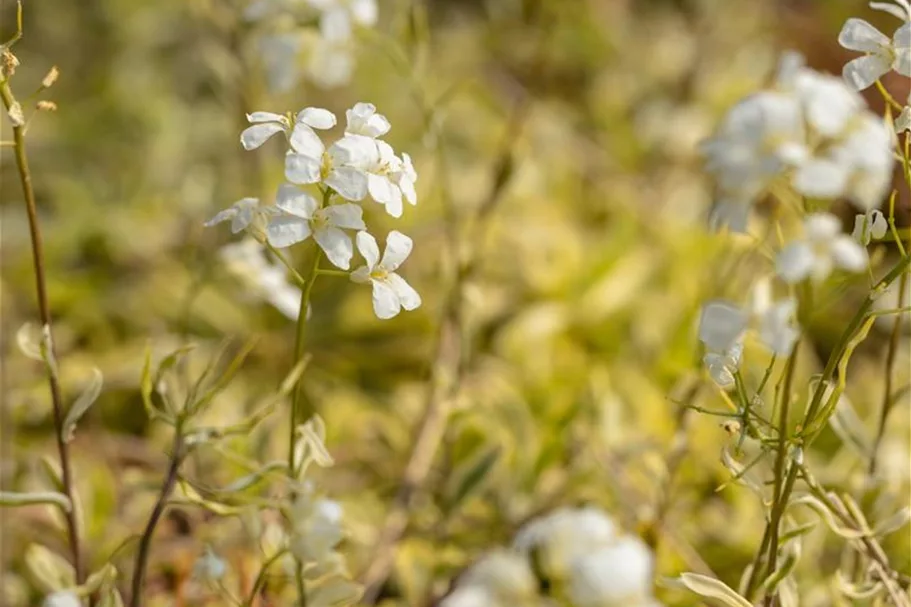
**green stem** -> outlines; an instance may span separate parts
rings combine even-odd
[[[47,340],[48,356],[47,372],[48,384],[51,397],[57,447],[61,469],[61,479],[63,492],[72,504],[76,504],[74,483],[68,443],[63,436],[63,426],[65,411],[56,369],[56,356],[47,286],[42,238],[35,195],[25,147],[24,126],[14,124],[12,128],[14,140],[14,151],[19,178],[24,196],[29,228],[39,316]],[[82,560],[79,531],[75,506],[65,513],[67,535],[77,584],[85,582],[85,573]],[[8,81],[4,79],[0,84],[0,97],[8,112],[16,103]],[[7,48],[21,36],[21,2],[18,6],[18,19],[19,29],[17,35],[3,47]]]
[[[281,549],[265,561],[262,565],[249,594],[247,600],[243,603],[247,607],[253,607],[257,596],[265,584],[269,568],[287,553],[287,549]]]

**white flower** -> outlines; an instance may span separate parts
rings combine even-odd
[[[791,82],[793,92],[799,100],[807,123],[813,131],[825,137],[835,137],[844,132],[851,120],[865,108],[865,102],[858,92],[848,87],[843,80],[805,67],[798,67],[794,72]]]
[[[422,303],[419,294],[401,277],[395,271],[408,257],[412,248],[412,239],[397,231],[391,231],[387,237],[386,248],[381,260],[376,240],[367,231],[360,231],[356,238],[357,247],[367,264],[351,272],[351,280],[361,283],[371,283],[373,291],[373,307],[378,318],[387,319],[396,316],[402,308],[409,311],[418,308]]]
[[[778,275],[787,282],[793,284],[810,277],[817,281],[824,280],[836,267],[853,272],[859,272],[865,269],[868,261],[866,251],[850,237],[842,233],[840,223],[837,217],[826,213],[817,213],[807,216],[804,222],[804,238],[791,243],[779,253],[776,264]]]
[[[724,352],[708,352],[704,355],[703,360],[713,381],[721,388],[726,389],[733,387],[735,383],[734,374],[739,368],[743,350],[743,346],[741,342],[736,342]]]
[[[789,164],[798,162],[806,156],[806,150],[803,142],[804,132],[800,105],[793,95],[767,91],[746,98],[729,111],[715,136],[702,144],[701,149],[706,159],[706,169],[715,176],[723,193],[742,199],[751,199],[760,193],[772,178],[776,176]]]
[[[847,63],[843,70],[843,78],[858,91],[866,89],[892,69],[905,76],[911,77],[911,24],[905,16],[906,22],[896,30],[891,40],[865,20],[853,18],[848,20],[843,27],[838,38],[840,45],[849,50],[862,52],[865,54]]]
[[[895,120],[894,125],[896,133],[902,133],[903,131],[907,131],[911,132],[911,106],[906,106]]]
[[[308,4],[323,13],[324,20],[327,16],[340,16],[347,21],[366,27],[371,27],[376,24],[378,17],[378,9],[376,0],[307,0]]]
[[[267,208],[261,207],[257,198],[252,198],[248,197],[240,200],[235,203],[230,207],[221,211],[204,223],[204,227],[211,227],[217,224],[227,221],[231,221],[231,231],[235,234],[244,230],[251,226],[262,228],[270,212]]]
[[[610,542],[616,537],[617,530],[612,520],[600,510],[590,507],[574,509],[561,508],[547,515],[534,520],[520,529],[514,540],[514,548],[533,558],[544,575],[550,578],[565,578],[573,562],[576,558]]]
[[[350,82],[354,69],[354,58],[351,37],[351,23],[344,11],[330,11],[321,18],[318,31],[307,31],[304,35],[303,42],[307,78],[322,88],[334,88]]]
[[[502,549],[496,549],[485,555],[462,575],[459,581],[459,586],[475,586],[485,588],[498,598],[504,600],[519,600],[535,595],[537,591],[538,584],[527,558],[523,555],[514,551]]]
[[[405,156],[406,160],[399,159],[391,146],[384,141],[361,135],[346,135],[337,145],[343,149],[345,162],[359,170],[366,180],[367,190],[373,200],[383,205],[389,215],[397,218],[402,216],[404,196],[413,206],[416,202],[414,183],[416,176],[409,157]]]
[[[58,591],[46,596],[42,604],[42,607],[82,607],[83,603],[76,594],[70,591]]]
[[[567,590],[571,602],[574,607],[635,607],[653,604],[652,593],[653,557],[647,546],[640,539],[630,536],[624,536],[605,546],[577,558],[571,565]]]
[[[771,285],[767,279],[761,279],[752,288],[750,305],[745,309],[727,301],[717,300],[704,305],[700,319],[699,338],[711,352],[734,353],[739,358],[737,347],[746,331],[755,330],[761,342],[777,355],[788,355],[800,332],[794,325],[794,317],[796,313],[796,303],[791,297],[777,302],[772,300]],[[726,379],[719,371],[719,379]]]
[[[381,137],[390,131],[391,126],[386,117],[376,112],[376,108],[373,104],[360,102],[350,109],[346,111],[346,117],[347,125],[345,133],[348,134],[361,135],[373,138]]]
[[[300,80],[300,72],[298,66],[298,60],[303,47],[303,38],[299,32],[291,32],[266,35],[258,40],[258,48],[265,70],[269,87],[273,90],[279,92],[286,92],[293,88]]]
[[[301,139],[292,143],[293,150],[287,153],[285,163],[285,176],[288,181],[297,184],[313,184],[321,181],[330,187],[346,200],[355,201],[363,200],[368,191],[368,176],[361,167],[366,166],[370,160],[367,156],[373,152],[370,148],[366,148],[351,136],[345,136],[334,144],[327,150],[319,138],[305,140]]]
[[[476,586],[460,586],[447,596],[439,603],[439,607],[507,607],[501,603],[485,588]]]
[[[307,494],[299,497],[292,509],[291,516],[293,529],[289,542],[289,547],[293,555],[305,563],[321,563],[327,559],[344,536],[341,527],[342,509],[338,503],[325,499],[312,500]]]
[[[292,127],[287,116],[269,112],[256,112],[247,115],[247,119],[252,125],[243,131],[240,138],[243,146],[246,150],[252,150],[261,146],[270,138],[280,132],[291,133],[291,146],[305,145],[320,137],[312,129],[330,129],[336,124],[336,117],[326,109],[309,107],[298,113],[295,123]]]
[[[224,560],[219,557],[212,551],[211,547],[207,547],[203,555],[198,558],[194,566],[194,576],[205,581],[216,581],[221,579],[225,574],[227,566]]]
[[[340,268],[346,270],[350,267],[350,261],[353,256],[353,244],[350,236],[343,229],[362,230],[367,229],[362,218],[363,210],[357,205],[349,203],[321,207],[314,197],[289,184],[284,184],[279,188],[275,205],[279,212],[272,218],[266,230],[269,243],[276,248],[287,247],[307,239],[312,235],[331,263]]]
[[[872,239],[879,239],[883,238],[888,230],[888,223],[882,212],[878,210],[873,210],[863,214],[856,215],[852,238],[859,243],[865,246],[869,244]]]
[[[726,352],[734,347],[747,327],[749,320],[749,315],[738,307],[725,301],[713,301],[703,305],[699,326],[699,339],[712,352]]]
[[[301,300],[301,290],[287,282],[285,267],[270,263],[266,257],[263,245],[251,238],[227,245],[219,250],[219,255],[230,271],[244,280],[258,296],[263,298],[289,319],[298,320]]]

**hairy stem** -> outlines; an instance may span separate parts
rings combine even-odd
[[[131,589],[130,607],[140,607],[142,603],[142,593],[145,575],[148,563],[153,534],[167,506],[168,501],[176,483],[179,469],[184,457],[184,449],[181,429],[179,423],[174,430],[175,434],[172,448],[172,452],[168,471],[158,496],[157,500],[140,540],[134,568]]]
[[[46,365],[48,382],[51,397],[57,447],[61,469],[63,492],[74,506],[65,513],[68,540],[77,584],[85,582],[85,571],[83,567],[79,531],[75,505],[75,492],[69,446],[63,434],[63,423],[65,414],[60,387],[56,371],[56,353],[48,295],[42,238],[31,174],[26,153],[24,126],[14,124],[12,128],[14,140],[14,150],[19,177],[25,200],[29,229],[40,321],[45,333],[50,363]],[[0,82],[0,97],[8,112],[16,103],[7,79]]]

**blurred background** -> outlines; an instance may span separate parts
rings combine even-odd
[[[405,464],[429,389],[454,260],[471,258],[458,299],[462,343],[454,413],[383,594],[390,605],[427,605],[464,566],[490,545],[506,543],[522,521],[558,505],[595,503],[610,511],[625,528],[654,539],[660,574],[711,573],[734,586],[758,545],[763,513],[750,492],[734,487],[716,491],[731,476],[718,460],[721,448],[732,440],[715,418],[682,415],[679,400],[716,407],[720,398],[702,374],[694,324],[706,297],[742,294],[751,279],[731,272],[730,242],[705,233],[712,192],[695,147],[731,104],[769,81],[781,49],[799,49],[814,68],[837,73],[849,55],[836,42],[846,17],[860,16],[890,32],[890,18],[855,0],[430,0],[380,0],[377,27],[358,36],[351,83],[326,90],[303,80],[276,91],[260,43],[276,26],[244,19],[245,2],[226,0],[100,0],[63,3],[27,1],[14,90],[24,99],[54,64],[61,70],[59,82],[41,94],[59,109],[35,116],[27,140],[48,258],[50,295],[66,399],[75,399],[97,366],[105,376],[104,392],[72,442],[91,558],[97,564],[146,519],[163,467],[169,431],[147,422],[138,389],[145,347],[159,355],[189,341],[198,345],[193,360],[201,368],[223,340],[259,339],[242,372],[210,413],[220,424],[235,421],[278,385],[291,365],[295,324],[267,301],[251,269],[223,252],[237,237],[201,224],[244,195],[269,199],[282,179],[281,148],[273,142],[252,153],[238,145],[247,112],[326,107],[341,115],[357,101],[372,101],[393,125],[387,141],[416,160],[419,203],[393,224],[378,205],[367,205],[367,222],[380,237],[394,227],[413,237],[416,245],[402,272],[423,296],[424,306],[386,322],[373,317],[368,291],[341,279],[319,281],[314,296],[305,390],[326,423],[336,466],[319,472],[318,486],[344,505],[350,534],[344,548],[354,572],[363,570]],[[21,324],[37,319],[26,219],[12,153],[4,147],[0,167],[2,230],[2,468],[3,487],[21,490],[37,485],[39,455],[55,451],[47,390],[40,367],[17,351],[15,335]],[[196,509],[172,509],[151,569],[152,605],[178,605],[195,558],[209,543],[240,572],[251,569],[250,539],[238,521],[210,521]],[[3,605],[33,605],[37,594],[21,570],[22,550],[30,539],[57,546],[53,523],[42,508],[2,512]],[[881,392],[886,325],[858,350],[848,396],[872,429]],[[810,535],[802,564],[807,604],[829,605],[826,581],[841,559],[839,544],[820,530]],[[883,467],[896,503],[909,503],[908,404],[895,409]],[[862,483],[863,464],[833,433],[819,441],[820,478]],[[286,422],[276,415],[238,448],[263,462],[283,455]],[[856,305],[849,292],[808,333],[823,357]],[[188,474],[223,486],[241,469],[215,452],[203,450],[188,463]],[[893,565],[911,572],[906,529],[888,544]],[[1,0],[0,33],[5,40],[15,31],[15,3]],[[661,595],[671,605],[698,605],[698,599],[668,590]],[[900,194],[899,223],[907,226],[909,195]],[[899,100],[907,95],[894,73],[886,84]],[[757,354],[748,375],[761,376],[766,359]],[[896,365],[908,382],[908,347]],[[445,150],[446,171],[435,159]]]

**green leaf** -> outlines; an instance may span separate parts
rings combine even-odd
[[[46,547],[39,544],[31,544],[25,552],[25,566],[35,582],[45,594],[70,588],[75,585],[75,572],[71,564],[61,556],[55,553]]]
[[[94,367],[92,380],[80,396],[70,408],[64,421],[63,428],[63,440],[69,443],[73,438],[76,425],[88,409],[94,404],[101,392],[103,384],[103,377],[101,371]]]
[[[682,573],[679,580],[687,589],[701,596],[719,601],[725,605],[732,607],[752,607],[749,602],[721,581],[707,576],[693,573]]]
[[[500,457],[501,449],[498,445],[487,450],[479,456],[464,465],[455,473],[453,482],[447,497],[446,502],[448,509],[455,509],[467,498],[482,488],[489,477]]]

